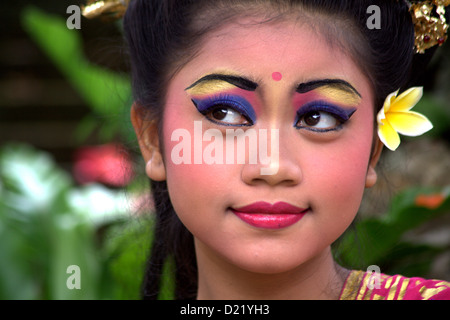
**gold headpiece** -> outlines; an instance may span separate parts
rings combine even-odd
[[[450,6],[450,0],[432,0],[427,1],[423,1],[415,3],[410,6],[410,11],[412,15],[413,22],[415,29],[415,49],[417,53],[424,53],[426,49],[428,49],[436,45],[441,45],[447,40],[447,30],[449,29],[449,25],[446,21],[445,16],[445,6]]]
[[[417,1],[410,5],[410,9],[415,29],[415,51],[418,53],[423,53],[428,49],[436,45],[441,45],[446,41],[449,25],[446,21],[445,16],[445,7],[450,5],[450,0],[429,0],[425,1]],[[109,20],[119,19],[124,15],[130,0],[88,0],[87,5],[82,8],[82,12],[85,17],[90,18],[100,17]]]
[[[128,6],[130,0],[101,0],[103,1],[95,0],[88,0],[86,6],[82,6],[82,14],[87,18],[95,18],[99,17],[103,19],[109,20],[113,20],[120,19],[125,13]]]

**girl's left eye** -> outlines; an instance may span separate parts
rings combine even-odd
[[[298,128],[308,128],[314,131],[328,131],[333,130],[338,128],[342,123],[336,116],[330,113],[322,111],[312,111],[305,114],[299,118],[295,126]]]
[[[297,111],[297,118],[294,127],[298,129],[306,129],[315,132],[324,132],[335,131],[341,129],[354,113],[357,108],[345,108],[332,105],[320,101],[310,103],[303,106]]]

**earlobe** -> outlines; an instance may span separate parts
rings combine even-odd
[[[146,163],[146,167],[145,170],[148,177],[156,181],[164,181],[166,178],[165,168],[163,158],[159,146],[158,128],[155,121],[146,121],[144,115],[143,108],[136,103],[134,103],[131,108],[131,119],[136,135],[142,155]]]
[[[366,176],[365,186],[366,188],[370,188],[374,186],[376,184],[377,180],[377,174],[376,169],[375,169],[381,155],[383,148],[383,144],[379,139],[377,136],[374,146],[373,152],[369,163],[368,170]]]
[[[147,176],[153,180],[158,181],[162,181],[166,180],[166,175],[164,163],[163,163],[161,155],[159,152],[154,152],[152,158],[146,162],[146,165],[145,169]]]

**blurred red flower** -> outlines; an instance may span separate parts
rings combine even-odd
[[[435,209],[439,207],[444,201],[445,200],[445,196],[441,193],[437,193],[437,194],[426,195],[424,194],[418,195],[415,200],[415,205],[420,207],[424,207],[430,209]]]
[[[75,156],[73,170],[73,174],[76,181],[81,184],[96,182],[115,187],[122,187],[128,184],[133,179],[133,168],[131,158],[123,146],[112,143],[103,145],[82,147],[76,151]]]

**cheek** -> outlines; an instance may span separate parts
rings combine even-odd
[[[345,153],[335,153],[331,156],[325,159],[316,161],[311,171],[317,173],[312,176],[305,176],[305,186],[308,181],[308,187],[311,198],[311,206],[314,218],[312,223],[314,232],[310,236],[312,240],[314,234],[324,233],[318,243],[333,243],[347,229],[357,214],[360,207],[365,187],[365,178],[367,170],[368,155],[363,155],[360,149],[355,148],[353,149],[347,148]]]
[[[358,209],[365,189],[365,182],[369,163],[372,144],[372,126],[370,120],[360,126],[361,130],[354,130],[345,140],[335,144],[329,145],[322,156],[318,156],[312,164],[313,168],[308,169],[309,172],[316,172],[315,177],[312,182],[317,189],[322,189],[324,193],[328,195],[325,199],[329,199],[329,204],[336,207],[349,208],[346,211]]]
[[[215,199],[218,204],[222,194],[227,194],[229,187],[230,176],[236,176],[235,164],[205,164],[204,148],[212,142],[203,140],[203,134],[208,129],[206,121],[202,121],[202,115],[187,108],[189,101],[181,101],[168,104],[165,112],[164,119],[171,119],[163,122],[163,130],[164,157],[166,172],[166,179],[172,204],[182,220],[187,218],[188,213],[194,211],[199,216],[205,208],[205,199]],[[212,201],[207,202],[213,205]]]
[[[369,151],[361,152],[361,149],[353,149],[347,148],[345,153],[335,157],[327,164],[322,165],[328,167],[326,171],[329,176],[329,187],[332,188],[337,195],[348,193],[352,194],[356,188],[357,191],[359,189],[364,190],[365,180],[367,169]]]

